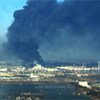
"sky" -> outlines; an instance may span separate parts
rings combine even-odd
[[[5,38],[5,34],[7,33],[7,29],[13,21],[13,13],[15,10],[22,9],[23,5],[27,4],[26,3],[26,0],[0,0],[0,21],[1,19],[0,28],[0,40],[6,39]]]

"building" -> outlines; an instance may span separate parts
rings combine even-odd
[[[78,84],[83,87],[85,87],[91,89],[91,86],[89,86],[87,81],[79,81]]]
[[[100,72],[100,61],[98,61],[98,72]]]

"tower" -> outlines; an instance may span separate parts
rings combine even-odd
[[[98,61],[98,72],[100,72],[100,61]]]

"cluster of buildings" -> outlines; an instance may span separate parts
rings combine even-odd
[[[99,84],[100,87],[100,80],[99,76],[100,76],[99,70],[100,66],[100,62],[98,62],[98,67],[93,67],[77,66],[63,66],[49,67],[45,67],[38,64],[36,66],[32,67],[15,66],[9,66],[9,67],[5,65],[0,65],[0,82],[79,82],[79,81],[83,82],[87,81],[88,83],[90,82],[97,84]],[[94,84],[92,85],[96,86]]]
[[[97,67],[93,66],[95,67],[78,66],[63,66],[49,67],[45,66],[45,67],[38,64],[35,66],[31,67],[15,66],[16,65],[12,66],[7,66],[6,64],[2,65],[0,65],[0,80],[1,84],[3,82],[7,83],[8,82],[14,83],[15,81],[15,83],[20,82],[18,83],[27,82],[33,82],[31,83],[38,82],[43,82],[58,83],[73,84],[81,89],[80,90],[79,92],[78,90],[78,94],[81,94],[82,91],[82,94],[86,94],[89,93],[91,94],[91,90],[93,90],[92,92],[96,94],[99,94],[100,92],[100,62],[98,62],[98,66]],[[21,100],[23,97],[24,99],[23,94],[20,98],[18,97],[17,96],[16,100]],[[90,92],[88,92],[89,90]],[[37,99],[39,100],[39,98]],[[80,88],[81,87],[83,88]]]

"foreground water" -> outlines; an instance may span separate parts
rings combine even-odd
[[[43,84],[39,83],[41,84],[0,84],[0,100],[16,100],[16,97],[20,96],[21,93],[31,93],[42,94],[42,96],[43,98],[38,99],[39,100],[90,100],[88,97],[80,95],[81,96],[75,95],[73,95],[74,91],[78,91],[73,87],[68,85],[62,84],[46,84],[48,83]],[[31,100],[37,100],[37,99],[30,99]],[[25,99],[25,100],[29,100],[29,99]]]

